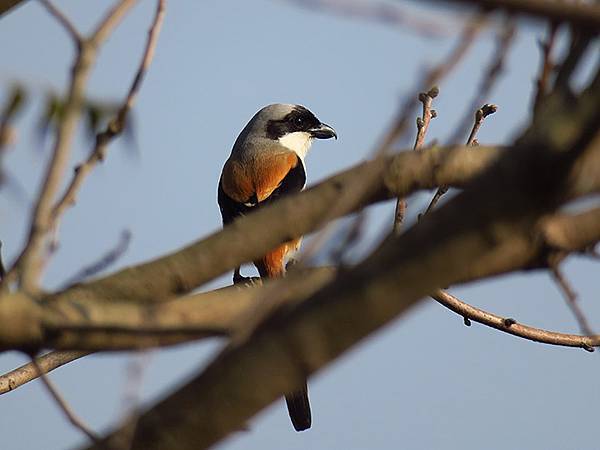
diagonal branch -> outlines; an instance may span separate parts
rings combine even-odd
[[[5,374],[0,376],[0,394],[4,394],[13,390],[37,378],[40,372],[47,373],[66,364],[89,354],[89,352],[77,351],[53,351],[36,358],[36,365],[32,362],[23,365]]]
[[[485,311],[463,302],[445,291],[441,290],[432,295],[436,301],[459,315],[470,321],[474,321],[512,335],[536,342],[554,345],[562,346],[583,348],[587,351],[594,351],[594,347],[600,347],[600,335],[579,335],[560,333],[537,328],[518,323],[512,318],[502,317]]]
[[[57,20],[65,29],[69,34],[78,48],[81,46],[83,39],[81,35],[74,25],[66,15],[61,11],[49,0],[40,0],[40,2],[52,16],[54,16]]]
[[[471,4],[487,10],[493,10],[498,9],[526,15],[543,20],[550,19],[560,22],[570,23],[577,27],[586,28],[593,31],[600,29],[600,6],[594,2],[577,2],[566,0],[429,0],[430,2],[439,3],[460,3]]]
[[[467,141],[467,146],[474,146],[476,141],[475,137],[483,121],[487,116],[496,112],[498,106],[490,104],[485,104],[475,112],[475,120]],[[448,190],[450,186],[442,185],[437,190],[423,215],[429,214],[437,204],[441,198]]]
[[[86,425],[74,412],[44,371],[40,366],[35,358],[32,358],[32,364],[37,373],[37,377],[39,377],[46,389],[69,422],[83,433],[93,442],[99,442],[99,436]]]
[[[105,130],[97,135],[94,147],[86,161],[76,167],[73,178],[59,201],[53,207],[51,219],[54,227],[67,207],[75,203],[76,196],[86,177],[98,163],[104,161],[109,143],[122,133],[125,128],[128,115],[135,103],[143,80],[152,61],[165,14],[166,0],[159,0],[157,4],[156,12],[148,33],[148,37],[143,55],[140,64],[125,100],[116,115],[108,124]]]
[[[135,2],[135,0],[121,0],[109,13],[91,38],[81,41],[76,55],[71,74],[67,97],[64,105],[63,114],[52,151],[52,157],[46,170],[42,186],[38,194],[31,221],[28,239],[26,244],[7,276],[8,283],[19,276],[20,286],[25,290],[31,292],[37,291],[44,259],[41,254],[47,235],[52,226],[52,218],[53,202],[62,182],[66,167],[68,163],[73,139],[81,114],[81,109],[85,88],[100,46],[114,27]]]
[[[362,339],[404,313],[423,297],[442,287],[502,273],[529,266],[544,250],[531,236],[531,229],[545,216],[554,212],[565,200],[564,189],[571,168],[582,155],[600,152],[598,145],[591,145],[600,126],[600,91],[585,93],[573,102],[565,97],[556,97],[542,113],[538,121],[518,139],[514,147],[455,197],[400,236],[391,235],[365,260],[352,269],[341,273],[332,282],[295,308],[278,310],[246,339],[227,348],[196,378],[140,417],[133,443],[133,449],[153,450],[175,445],[179,450],[207,448],[235,431],[251,417],[285,392],[293,391],[308,376],[317,371]],[[567,133],[545,132],[560,124],[573,126]],[[119,441],[119,431],[105,438],[103,445]]]

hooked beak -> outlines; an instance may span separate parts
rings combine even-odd
[[[337,141],[337,134],[333,128],[326,124],[321,123],[317,126],[309,130],[310,135],[314,138],[321,139],[326,139],[335,138]]]

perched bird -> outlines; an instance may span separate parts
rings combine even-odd
[[[285,195],[296,193],[303,189],[306,183],[305,158],[314,138],[321,139],[337,138],[335,130],[329,126],[319,121],[313,113],[303,106],[288,104],[271,104],[259,110],[240,133],[222,170],[218,188],[218,201],[224,225],[230,224],[236,217],[244,215]],[[300,246],[300,239],[285,243],[254,262],[261,277],[275,277],[284,275],[286,259]],[[299,432],[311,427],[311,414],[306,383],[302,389],[285,396],[288,409],[294,428]],[[237,266],[233,276],[234,283],[246,281]]]

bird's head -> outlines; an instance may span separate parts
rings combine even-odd
[[[248,124],[242,134],[246,137],[254,138],[258,137],[272,141],[295,152],[303,159],[311,145],[313,139],[322,139],[337,138],[337,134],[333,128],[323,123],[309,110],[303,106],[290,104],[271,104],[259,110]]]

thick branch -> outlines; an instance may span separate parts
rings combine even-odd
[[[511,12],[524,14],[541,19],[552,19],[558,22],[566,22],[592,30],[596,30],[600,29],[600,6],[593,2],[588,3],[582,2],[576,2],[565,0],[454,0],[450,2],[471,4],[488,9],[501,9]],[[448,4],[448,0],[429,0],[438,3],[443,2]]]
[[[515,147],[453,199],[400,236],[391,236],[369,257],[353,269],[339,274],[334,281],[296,308],[280,310],[245,339],[228,348],[198,377],[141,416],[131,448],[149,450],[172,447],[182,450],[207,448],[240,427],[250,417],[280,396],[300,385],[307,375],[314,373],[363,338],[405,312],[420,299],[441,287],[510,271],[526,266],[543,250],[531,236],[531,230],[542,216],[555,210],[565,200],[564,189],[570,168],[581,155],[600,152],[589,145],[600,127],[600,91],[568,105],[566,98],[555,99],[541,115],[540,121],[520,138]],[[112,444],[121,440],[118,431],[104,441]],[[559,133],[550,132],[558,124],[568,126]]]
[[[368,204],[398,196],[406,196],[420,189],[430,189],[440,185],[461,186],[485,168],[501,153],[502,149],[480,147],[476,153],[464,148],[449,149],[436,148],[418,152],[404,152],[397,155],[361,164],[329,179],[297,195],[281,199],[275,204],[235,221],[232,225],[178,251],[155,260],[82,285],[75,285],[69,291],[72,298],[99,297],[118,300],[157,301],[187,292],[245,262],[254,260],[276,246],[293,238],[305,235],[318,229],[324,225],[323,217],[330,215],[329,220],[336,219]],[[377,181],[362,196],[357,207],[350,209],[336,209],[336,215],[331,215],[331,205],[339,201],[340,195],[368,177]],[[591,179],[600,184],[600,175],[593,175]],[[600,168],[600,156],[594,166]]]

